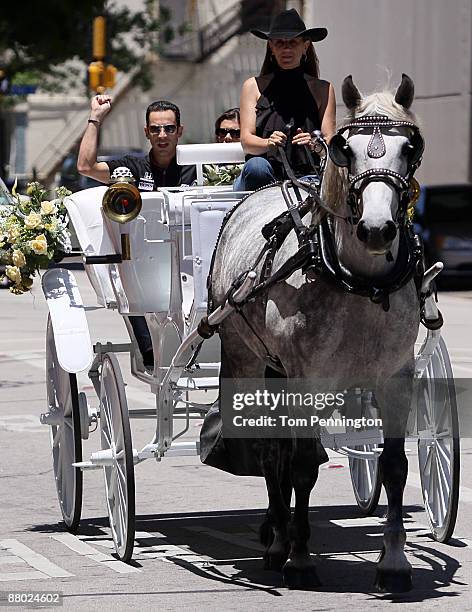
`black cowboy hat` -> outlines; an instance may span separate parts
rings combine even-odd
[[[307,38],[314,42],[323,40],[327,36],[328,32],[326,28],[313,28],[307,29],[305,24],[298,13],[295,9],[290,9],[283,11],[272,20],[269,32],[265,32],[258,30],[251,30],[251,33],[260,38],[265,39],[289,39],[297,37],[302,37]]]

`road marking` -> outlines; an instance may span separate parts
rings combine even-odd
[[[49,536],[60,542],[73,551],[77,553],[101,564],[102,565],[107,567],[118,573],[124,574],[129,573],[138,573],[142,570],[126,564],[110,555],[100,552],[85,542],[74,535],[69,533],[65,533]]]
[[[0,430],[12,432],[24,432],[28,433],[47,432],[44,426],[39,421],[38,415],[21,414],[21,415],[15,414],[17,415],[2,415],[0,418]]]
[[[14,572],[4,573],[0,574],[0,582],[15,581],[20,581],[25,580],[25,581],[41,579],[46,579],[50,578],[41,572],[37,571],[29,571],[25,572]]]
[[[44,578],[48,578],[69,577],[73,575],[50,561],[45,557],[34,551],[15,539],[0,540],[0,550],[4,550],[11,553],[14,557],[19,558],[38,571],[30,572],[13,572],[0,574],[0,581],[15,580],[22,580]]]
[[[6,556],[0,556],[0,565],[24,563],[23,559],[13,555],[10,555]]]
[[[235,546],[241,546],[250,550],[264,550],[264,547],[259,543],[257,533],[254,533],[254,539],[248,538],[249,532],[233,532],[229,534],[225,532],[205,527],[195,527],[191,526],[189,527],[185,527],[185,529],[192,532],[205,534],[216,539],[227,542]]]
[[[142,560],[151,558],[155,559],[159,559],[166,562],[172,562],[167,557],[173,557],[182,558],[192,563],[207,563],[213,561],[208,557],[195,554],[187,547],[178,546],[173,544],[167,543],[167,535],[157,532],[153,533],[141,532],[136,538],[137,545],[136,550],[137,555],[136,559]],[[150,541],[146,546],[146,540]]]

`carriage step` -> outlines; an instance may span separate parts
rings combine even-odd
[[[199,439],[194,441],[184,442],[173,442],[170,448],[165,452],[165,456],[196,456],[200,454],[200,443]],[[139,461],[141,461],[150,458],[156,458],[158,454],[158,444],[149,444],[141,450],[139,453],[137,453]]]
[[[219,389],[219,377],[201,377],[197,378],[189,377],[181,377],[176,384],[176,389],[183,390],[202,390]]]

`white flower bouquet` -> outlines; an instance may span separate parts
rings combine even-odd
[[[15,294],[21,294],[30,289],[33,283],[33,278],[41,268],[47,268],[52,261],[71,250],[70,233],[67,228],[68,218],[63,201],[71,192],[63,187],[57,187],[55,191],[57,198],[51,201],[46,200],[47,191],[37,182],[28,183],[26,194],[27,198],[16,193],[16,183],[12,190],[14,204],[0,207],[0,262],[6,264],[6,276],[12,283],[9,290]]]

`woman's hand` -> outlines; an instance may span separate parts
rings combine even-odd
[[[300,127],[298,128],[293,138],[292,139],[292,144],[301,145],[306,145],[310,146],[311,150],[313,147],[313,140],[311,134],[307,132],[303,132]]]
[[[269,137],[267,140],[267,145],[269,149],[272,149],[279,146],[284,146],[288,137],[282,132],[278,131],[274,131]]]

